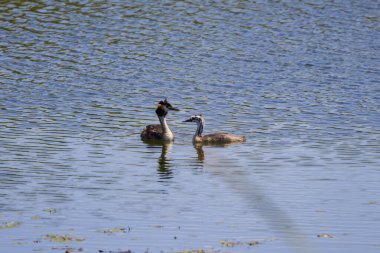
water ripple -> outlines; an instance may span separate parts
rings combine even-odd
[[[0,154],[0,225],[8,220],[23,220],[21,227],[6,231],[4,250],[19,252],[34,250],[51,251],[55,243],[33,244],[37,236],[55,231],[84,233],[88,239],[80,246],[89,251],[107,250],[126,247],[121,237],[104,236],[90,232],[119,226],[132,227],[129,244],[132,250],[145,251],[147,246],[165,252],[212,245],[218,249],[220,240],[242,241],[260,238],[268,239],[265,246],[273,249],[280,247],[285,252],[304,251],[355,252],[359,250],[374,252],[379,218],[377,210],[380,151],[380,102],[378,82],[379,70],[379,5],[375,0],[345,4],[338,2],[206,2],[168,1],[163,2],[113,1],[44,1],[2,1],[0,23]],[[221,147],[193,147],[190,142],[196,126],[181,122],[194,113],[202,113],[206,119],[205,133],[224,131],[247,135],[246,144]],[[172,145],[151,144],[140,142],[139,134],[145,125],[159,123],[154,111],[157,102],[165,98],[182,110],[168,114],[168,121],[177,138]],[[322,233],[334,234],[334,240],[321,240],[316,235]],[[20,237],[19,230],[28,241],[26,246],[13,241]],[[46,216],[46,210],[57,209],[59,215]],[[231,252],[249,252],[250,249],[235,248]],[[41,220],[29,221],[32,216],[42,216]],[[276,242],[268,240],[280,236]],[[259,245],[254,250],[265,249]]]

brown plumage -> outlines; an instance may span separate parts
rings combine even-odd
[[[196,122],[197,124],[197,129],[194,136],[193,137],[193,143],[196,144],[223,144],[238,143],[242,143],[246,141],[246,137],[238,135],[226,133],[216,133],[205,135],[203,137],[202,133],[205,125],[205,121],[202,115],[196,115],[191,117],[187,120],[183,122]]]
[[[214,134],[210,134],[202,136],[201,135],[201,139],[196,138],[195,142],[201,142],[204,144],[220,144],[237,143],[241,143],[246,141],[246,137],[227,133],[212,133]]]
[[[147,125],[143,130],[141,133],[141,138],[146,139],[162,139],[163,133],[161,125],[157,124],[153,125]]]

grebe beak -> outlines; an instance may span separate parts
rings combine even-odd
[[[188,119],[182,122],[192,122],[192,121],[191,117],[190,119]]]
[[[172,107],[167,107],[169,110],[180,111],[178,108]]]

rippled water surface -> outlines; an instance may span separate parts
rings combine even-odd
[[[181,252],[187,249],[202,249],[208,252],[378,252],[380,248],[380,70],[379,1],[373,1],[198,1],[48,1],[6,1],[0,4],[0,252],[100,252],[132,251],[137,252]],[[176,136],[175,143],[164,145],[143,143],[139,134],[146,124],[158,123],[154,110],[157,102],[165,98],[181,110],[168,114],[168,122]],[[249,141],[240,145],[194,147],[190,142],[196,126],[182,121],[196,113],[202,113],[206,119],[205,132],[224,131],[245,135]]]

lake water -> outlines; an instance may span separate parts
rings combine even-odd
[[[378,1],[155,1],[85,1],[65,0],[5,1],[0,4],[0,252],[122,252],[183,252],[187,249],[209,252],[380,252],[380,247],[380,18]],[[165,145],[143,143],[139,135],[145,125],[159,123],[154,111],[157,103],[165,98],[181,111],[168,113],[168,122],[176,136],[175,143]],[[197,112],[206,117],[206,133],[222,131],[245,135],[249,141],[239,145],[194,147],[191,141],[196,125],[181,122]]]

